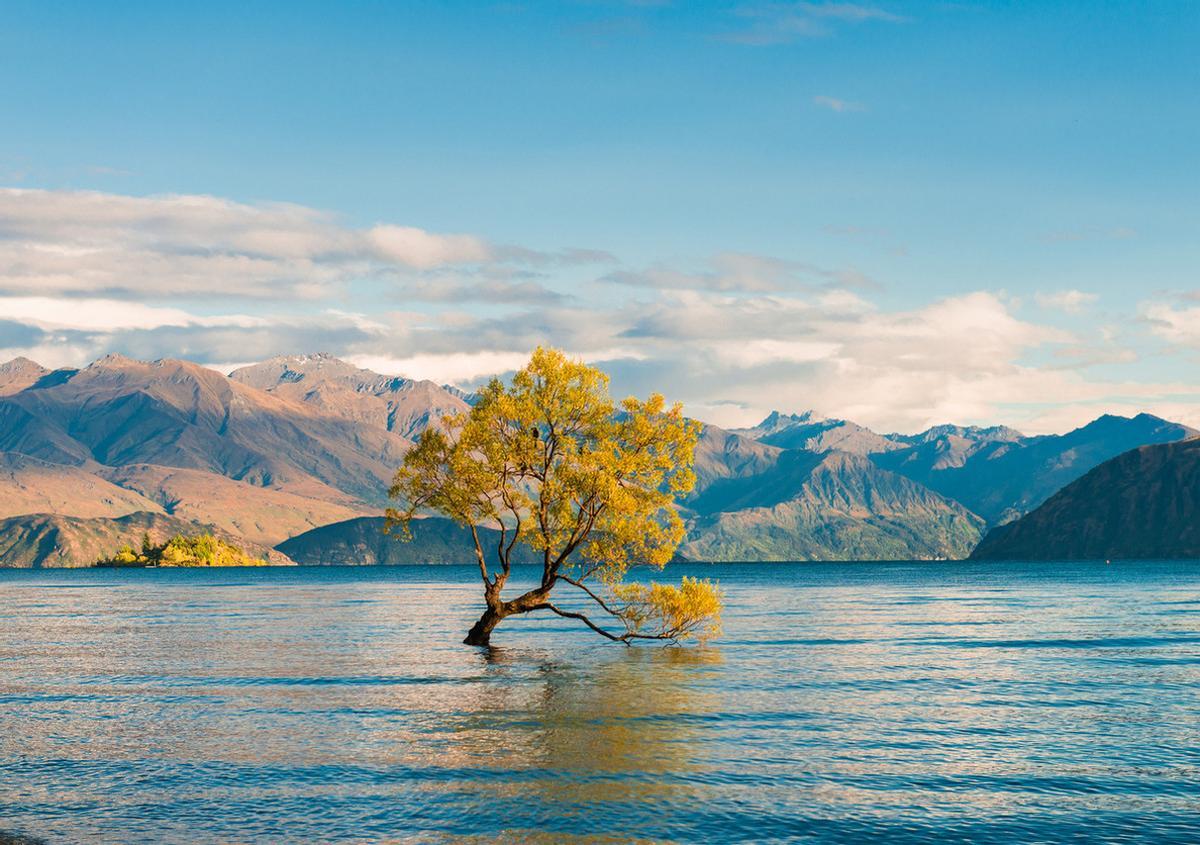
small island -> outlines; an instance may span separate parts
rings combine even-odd
[[[268,560],[253,557],[241,549],[211,534],[202,534],[186,537],[178,533],[162,544],[154,544],[147,532],[142,538],[140,551],[136,551],[127,544],[110,557],[97,560],[92,566],[99,567],[202,567],[229,566],[269,566]]]

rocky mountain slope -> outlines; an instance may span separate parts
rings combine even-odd
[[[17,393],[35,384],[41,379],[50,374],[51,371],[28,359],[19,357],[10,361],[0,364],[0,396],[5,396]]]
[[[124,490],[137,493],[167,514],[220,529],[233,536],[268,547],[315,527],[361,515],[370,510],[330,489],[328,499],[299,495],[286,490],[259,486],[198,470],[142,464],[98,468],[96,473]]]
[[[972,559],[1070,560],[1200,558],[1200,438],[1181,442],[1144,446],[1102,463],[1049,498],[1042,506],[1013,523],[993,529],[973,552]]]
[[[896,474],[882,470],[862,455],[833,451],[822,453],[790,451],[783,453],[775,465],[762,474],[716,481],[688,505],[695,514],[681,556],[698,560],[812,560],[948,558],[965,557],[980,537],[984,522],[958,504]]]
[[[158,505],[138,492],[113,483],[85,468],[50,463],[30,456],[11,452],[0,452],[0,517],[40,513],[64,513],[82,517],[116,517],[139,511],[163,512]]]
[[[412,440],[429,426],[438,426],[443,416],[468,410],[469,406],[460,392],[452,392],[430,381],[384,376],[354,366],[326,354],[280,357],[234,371],[229,377],[234,381],[333,415],[390,431]]]
[[[799,449],[820,452],[834,450],[866,455],[901,448],[903,444],[890,437],[878,434],[860,425],[846,420],[821,418],[810,411],[799,414],[783,414],[777,411],[772,413],[754,428],[735,430],[736,434],[782,449]]]
[[[189,362],[166,360],[147,363],[110,355],[78,371],[66,371],[54,384],[34,386],[0,399],[0,450],[18,452],[51,462],[79,466],[93,462],[110,466],[141,463],[201,470],[260,486],[324,498],[330,488],[363,502],[382,503],[393,470],[409,446],[409,439],[380,427],[358,424],[350,419],[261,391]]]

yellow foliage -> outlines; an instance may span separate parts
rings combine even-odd
[[[720,635],[720,614],[723,608],[723,594],[718,585],[709,581],[685,576],[679,586],[655,583],[647,585],[634,583],[617,585],[613,591],[624,604],[620,611],[632,630],[641,631],[647,628],[665,634],[668,638],[677,640],[693,637],[703,641]]]
[[[242,550],[209,534],[202,534],[191,537],[176,534],[165,543],[156,546],[150,542],[148,535],[144,535],[141,554],[137,553],[128,545],[123,546],[113,557],[97,561],[97,566],[255,566],[269,564],[266,560],[252,557]]]
[[[554,349],[538,348],[508,386],[496,378],[484,388],[472,410],[444,418],[442,429],[428,429],[408,453],[390,492],[403,506],[388,510],[389,521],[407,534],[409,521],[420,511],[440,512],[471,528],[485,524],[501,531],[499,547],[485,553],[476,535],[476,553],[490,606],[509,613],[538,609],[558,610],[543,601],[559,579],[583,589],[609,611],[602,600],[580,585],[590,579],[613,593],[632,564],[663,568],[684,537],[684,525],[673,503],[694,486],[693,459],[701,424],[686,418],[678,404],[668,406],[661,394],[614,403],[606,374]],[[515,603],[500,603],[497,595],[508,575],[511,550],[517,541],[532,547],[543,556],[543,586]],[[500,570],[489,576],[489,556]],[[719,612],[719,601],[704,605]],[[687,630],[699,629],[700,623],[688,623]]]

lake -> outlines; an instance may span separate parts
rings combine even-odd
[[[669,573],[718,577],[728,594],[724,638],[704,648],[622,647],[554,616],[506,621],[488,652],[459,643],[481,605],[473,567],[30,571],[0,570],[0,831],[56,842],[867,842],[1194,842],[1200,839],[1200,562],[1086,564],[902,563],[677,566]]]

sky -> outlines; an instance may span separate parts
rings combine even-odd
[[[616,394],[662,392],[699,418],[725,426],[751,425],[770,411],[814,410],[886,431],[916,431],[935,423],[1008,424],[1031,433],[1065,431],[1101,414],[1147,411],[1200,426],[1200,4],[1192,2],[705,2],[701,0],[578,0],[574,2],[213,2],[203,3],[0,1],[0,360],[23,354],[47,366],[80,366],[111,351],[146,359],[181,357],[221,369],[281,354],[328,352],[375,370],[466,386],[519,367],[536,344],[555,345],[610,372]]]

